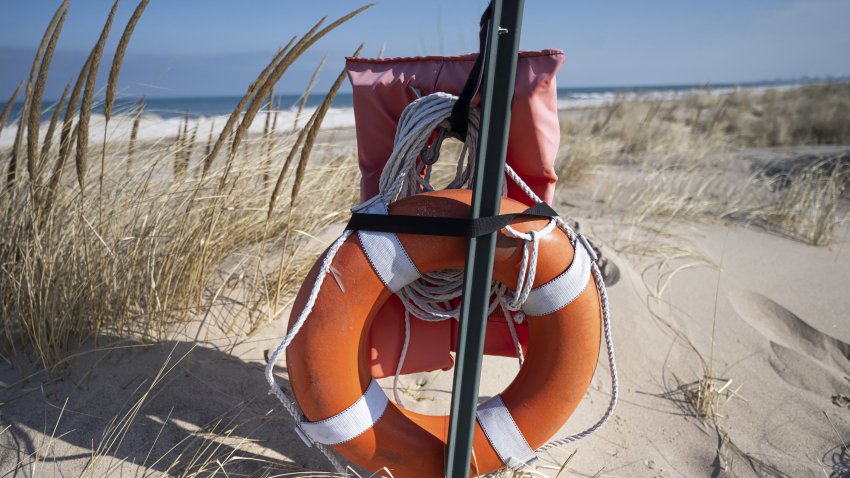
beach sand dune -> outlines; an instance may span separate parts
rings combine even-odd
[[[612,420],[593,436],[542,455],[538,472],[545,476],[666,477],[717,476],[850,477],[850,262],[850,207],[845,196],[835,196],[829,241],[816,246],[806,232],[778,220],[773,205],[796,189],[802,176],[791,174],[781,184],[753,173],[759,164],[781,165],[802,158],[834,158],[848,147],[790,149],[774,148],[731,148],[693,142],[693,133],[673,138],[697,153],[699,160],[649,148],[645,155],[629,155],[593,163],[582,180],[563,175],[553,206],[572,220],[599,246],[611,272],[609,292],[620,382],[620,403]],[[298,439],[287,416],[269,391],[261,370],[286,329],[287,309],[276,320],[245,329],[238,320],[250,295],[241,277],[254,271],[249,250],[227,256],[214,275],[215,307],[186,324],[168,330],[165,341],[102,335],[65,356],[51,375],[39,371],[38,362],[25,353],[0,364],[0,476],[210,476],[225,472],[232,476],[269,476],[302,470],[331,470],[324,456]],[[449,410],[452,370],[402,376],[400,394],[407,407],[424,413],[445,414]],[[564,436],[591,426],[608,406],[611,387],[605,354],[601,352],[596,375],[577,414],[560,430]],[[520,366],[515,359],[487,357],[479,390],[482,401],[508,386]],[[317,254],[342,230],[337,220],[299,233],[304,257]],[[351,129],[322,132],[319,142],[334,143],[329,157],[354,153]],[[271,241],[261,267],[273,270],[281,263],[280,243]],[[603,141],[582,154],[610,154]],[[275,372],[286,388],[286,364],[281,362]],[[392,398],[392,377],[380,381]],[[806,215],[795,218],[809,230]],[[322,163],[321,144],[313,163]],[[605,111],[582,113],[604,118]]]

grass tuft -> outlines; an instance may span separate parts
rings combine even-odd
[[[2,113],[0,113],[0,134],[10,114],[13,105],[14,105],[21,88],[24,82],[19,82],[16,88],[9,99],[6,103]]]
[[[93,108],[94,90],[99,66],[106,40],[109,34],[117,7],[120,0],[116,0],[113,4],[99,38],[91,53],[85,82],[77,127],[75,162],[78,182],[82,193],[85,193],[85,182],[88,165],[87,159],[88,155],[89,125]]]
[[[776,193],[777,199],[759,213],[769,228],[783,232],[816,246],[827,245],[834,241],[836,229],[842,220],[839,214],[839,204],[843,195],[850,189],[850,154],[846,154],[823,158],[815,157],[810,159],[808,164],[798,164],[784,165],[786,170],[779,174],[776,167],[766,169],[765,178]]]
[[[67,15],[68,2],[65,0],[57,10],[45,34],[46,39],[49,33],[49,40],[41,56],[38,72],[32,94],[28,97],[29,111],[27,129],[27,167],[34,187],[39,188],[41,181],[40,173],[41,167],[38,151],[39,130],[42,112],[42,100],[50,65],[60,33]],[[44,38],[39,49],[44,48]]]
[[[141,16],[148,4],[150,0],[141,0],[134,11],[125,28],[120,39],[113,58],[107,83],[106,96],[104,106],[104,111],[105,121],[107,124],[112,114],[112,110],[115,99],[119,76],[124,57],[132,34]]]

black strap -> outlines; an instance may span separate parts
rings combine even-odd
[[[458,136],[461,141],[465,141],[468,129],[468,119],[472,100],[480,85],[482,66],[485,55],[487,36],[488,24],[491,18],[492,2],[485,10],[481,17],[479,39],[479,53],[476,58],[470,73],[466,81],[459,97],[452,110],[451,115],[448,120],[450,133]]]
[[[353,213],[347,225],[345,230],[358,230],[393,233],[403,233],[436,236],[467,237],[477,237],[498,231],[508,225],[516,218],[525,216],[550,218],[558,215],[548,204],[541,202],[519,213],[482,217],[478,219],[420,216],[372,214],[366,213]]]

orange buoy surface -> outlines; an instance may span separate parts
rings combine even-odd
[[[322,421],[341,413],[361,398],[371,382],[369,332],[372,321],[391,294],[373,267],[356,234],[352,234],[340,247],[334,258],[332,271],[324,278],[317,300],[309,317],[286,351],[287,368],[293,392],[302,411],[310,422]],[[513,381],[501,395],[504,404],[531,449],[539,448],[561,428],[580,403],[594,374],[600,345],[602,310],[592,274],[589,284],[567,305],[554,312],[539,316],[528,316],[528,345],[524,364]],[[389,469],[396,478],[443,476],[448,417],[425,415],[401,408],[390,402],[373,426],[355,438],[332,446],[336,451],[357,465],[368,470]],[[466,260],[467,238],[397,234],[398,239],[412,262],[421,273],[444,269],[462,269]],[[389,206],[389,214],[441,217],[469,217],[471,194],[470,190],[446,190],[425,193],[403,199]],[[566,234],[557,229],[541,238],[534,288],[548,283],[570,268],[575,251]],[[498,235],[493,277],[512,289],[516,287],[524,242],[501,231]],[[481,474],[499,469],[504,465],[478,422],[474,434],[472,474]],[[303,310],[319,269],[319,260],[304,282],[292,309],[290,326]],[[521,219],[511,225],[520,232],[537,231],[547,225],[547,219]],[[501,214],[522,212],[526,205],[503,197]]]

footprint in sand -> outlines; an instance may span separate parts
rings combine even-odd
[[[770,359],[770,364],[779,376],[789,384],[824,394],[829,394],[848,389],[848,382],[845,378],[850,372],[850,344],[843,342],[817,330],[795,314],[769,298],[756,292],[736,290],[729,293],[728,298],[737,314],[769,340],[772,352]]]

